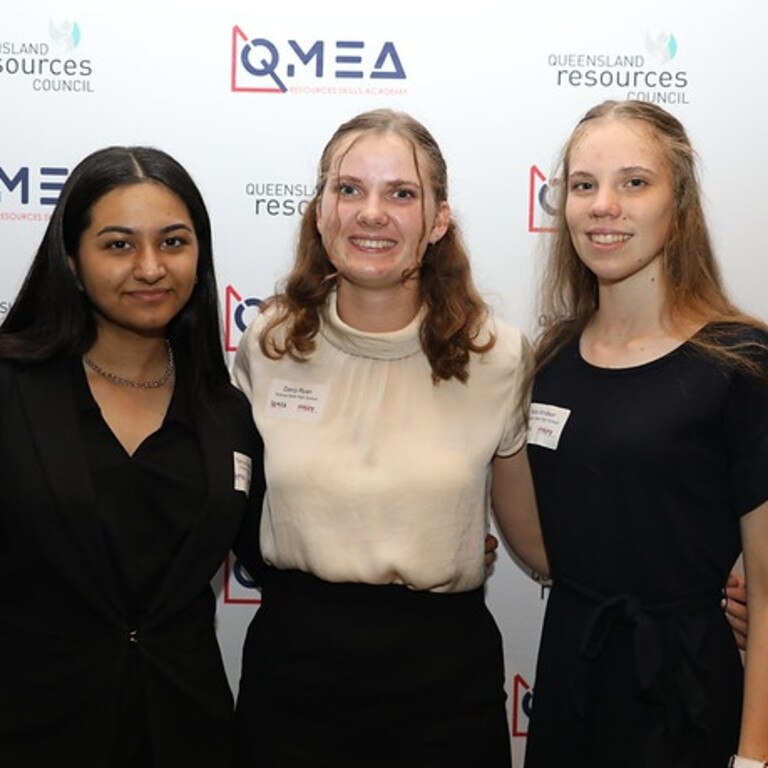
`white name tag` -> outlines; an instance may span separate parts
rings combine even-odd
[[[285,380],[274,380],[271,384],[266,405],[267,413],[274,417],[313,422],[318,421],[322,415],[327,398],[327,385],[302,382],[293,382]]]
[[[234,464],[234,490],[241,491],[248,495],[251,483],[252,461],[250,457],[244,454],[237,452],[233,452]]]
[[[562,432],[571,413],[570,409],[541,403],[532,403],[529,412],[528,443],[555,450],[558,446]]]

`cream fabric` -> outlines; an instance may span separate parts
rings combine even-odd
[[[264,439],[267,486],[262,523],[262,550],[266,561],[277,567],[305,570],[329,581],[359,581],[375,584],[395,583],[440,592],[462,591],[478,587],[484,579],[483,544],[489,506],[490,461],[495,454],[510,455],[523,447],[526,429],[518,404],[528,347],[519,330],[498,321],[489,322],[485,334],[492,330],[498,341],[488,353],[471,357],[469,382],[442,381],[435,386],[418,338],[420,315],[407,328],[391,333],[364,333],[345,325],[337,314],[334,293],[325,311],[316,349],[307,362],[268,359],[261,353],[258,340],[265,316],[257,316],[242,338],[233,368],[234,382],[249,396],[255,421]]]

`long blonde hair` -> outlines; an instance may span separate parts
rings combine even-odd
[[[643,124],[656,141],[673,183],[674,209],[669,232],[660,257],[666,320],[674,326],[687,320],[696,324],[721,323],[694,337],[691,342],[705,352],[754,372],[759,372],[749,349],[754,344],[734,342],[734,335],[728,331],[728,324],[741,323],[765,329],[760,321],[743,313],[727,296],[713,249],[702,205],[696,155],[683,126],[674,116],[655,104],[637,100],[606,101],[590,109],[577,124],[561,152],[557,176],[561,199],[555,212],[555,228],[541,285],[539,315],[542,330],[536,344],[536,371],[540,370],[570,341],[580,334],[598,309],[598,290],[596,277],[581,261],[574,247],[565,216],[565,203],[571,156],[574,148],[591,122],[601,119],[627,120]]]

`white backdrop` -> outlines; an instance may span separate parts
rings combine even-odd
[[[725,276],[736,300],[752,313],[768,316],[765,288],[768,269],[760,233],[768,162],[768,92],[763,51],[768,30],[768,5],[761,0],[702,5],[694,0],[647,0],[643,3],[591,0],[576,4],[563,0],[517,6],[491,0],[452,5],[439,0],[396,0],[372,5],[335,0],[268,3],[223,0],[207,5],[171,0],[110,4],[89,0],[0,0],[0,319],[7,310],[42,232],[58,187],[70,168],[89,151],[110,144],[151,144],[167,150],[185,164],[200,185],[212,214],[226,343],[232,349],[253,313],[253,299],[268,295],[289,265],[299,209],[311,192],[318,154],[337,125],[358,112],[384,105],[409,111],[431,128],[448,158],[451,202],[469,243],[478,285],[501,316],[533,333],[535,277],[547,221],[539,200],[557,151],[580,114],[604,98],[638,97],[661,102],[684,121],[701,156],[706,205]],[[504,634],[515,757],[519,760],[524,748],[538,634],[546,593],[502,554],[488,585],[489,601]],[[229,565],[220,573],[219,629],[231,682],[236,687],[241,637],[258,596],[235,578]]]

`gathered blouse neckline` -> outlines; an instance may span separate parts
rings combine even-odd
[[[389,332],[372,332],[359,330],[345,323],[338,314],[336,293],[332,291],[325,306],[321,311],[322,324],[320,332],[333,346],[351,355],[381,360],[395,360],[409,357],[421,352],[421,342],[419,332],[425,312],[423,307],[408,325],[401,329]]]

